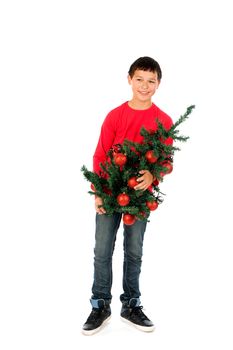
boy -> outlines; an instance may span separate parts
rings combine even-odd
[[[105,119],[102,126],[100,135],[93,159],[93,168],[96,173],[100,173],[100,163],[104,163],[107,157],[107,153],[111,149],[113,145],[120,144],[126,139],[136,142],[141,142],[143,138],[140,134],[141,127],[148,129],[157,130],[156,119],[157,117],[167,130],[172,126],[172,119],[155,105],[152,101],[152,97],[159,86],[162,76],[161,68],[155,60],[149,57],[140,57],[131,65],[128,74],[128,81],[132,89],[132,96],[131,100],[124,103],[110,112]],[[83,327],[83,334],[87,335],[91,335],[97,332],[107,322],[111,315],[110,305],[112,296],[111,294],[112,278],[112,258],[116,236],[121,220],[121,213],[115,213],[111,216],[105,215],[105,211],[101,198],[95,197],[96,223],[95,244],[94,255],[94,280],[92,288],[92,295],[91,299],[92,311]],[[138,220],[132,225],[124,225],[124,252],[123,275],[123,292],[120,297],[122,303],[121,314],[121,319],[133,325],[137,328],[143,331],[149,332],[154,330],[154,325],[143,312],[140,300],[139,277],[141,269],[143,241],[146,228],[146,222]],[[135,190],[145,190],[151,185],[154,180],[153,174],[146,170],[141,170]]]

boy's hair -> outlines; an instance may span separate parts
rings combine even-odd
[[[153,72],[157,72],[158,80],[160,81],[162,77],[162,72],[160,66],[157,61],[156,62],[153,58],[146,56],[138,58],[135,62],[132,63],[128,72],[129,76],[132,78],[136,70],[141,70]]]

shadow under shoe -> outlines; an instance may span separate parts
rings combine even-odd
[[[130,324],[134,326],[138,329],[145,332],[151,332],[155,329],[154,325],[150,319],[146,316],[142,310],[144,308],[141,306],[134,306],[133,303],[129,304],[124,304],[122,305],[121,314],[121,319],[125,322]]]
[[[92,335],[96,333],[105,326],[105,325],[110,318],[111,316],[111,310],[110,305],[105,305],[104,301],[103,299],[103,303],[99,302],[99,307],[97,308],[93,307],[91,312],[87,320],[83,326],[82,333],[85,335]]]

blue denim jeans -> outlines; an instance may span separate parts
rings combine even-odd
[[[112,271],[112,258],[114,250],[117,232],[121,222],[122,213],[115,213],[111,216],[103,215],[96,215],[96,230],[95,237],[94,260],[94,280],[92,288],[92,295],[91,302],[93,306],[96,305],[96,301],[99,299],[104,299],[107,303],[111,303]],[[146,226],[146,222],[138,220],[132,225],[124,225],[124,243],[123,282],[123,294],[121,294],[120,299],[123,303],[128,302],[132,299],[137,299],[138,301],[141,294],[139,288],[139,276],[141,271],[141,267],[143,250],[143,242]]]

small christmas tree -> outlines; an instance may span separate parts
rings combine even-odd
[[[166,140],[172,139],[174,141],[186,142],[189,137],[180,135],[177,127],[187,119],[195,106],[193,105],[188,107],[184,115],[181,115],[177,122],[167,131],[157,119],[157,131],[152,131],[142,128],[140,133],[143,137],[143,143],[138,143],[126,140],[121,144],[114,145],[108,153],[108,160],[103,164],[101,164],[101,171],[100,175],[88,170],[84,165],[81,169],[86,179],[91,182],[91,187],[92,191],[88,191],[91,195],[95,195],[102,198],[103,202],[103,206],[107,215],[111,215],[115,212],[123,213],[123,220],[125,224],[132,225],[137,219],[148,221],[151,211],[154,211],[163,200],[159,185],[163,180],[165,175],[171,173],[173,169],[173,159],[174,153],[181,149],[171,144],[167,144]],[[140,175],[139,170],[148,170],[154,175],[154,182],[146,191],[133,189],[138,184],[137,179]]]

